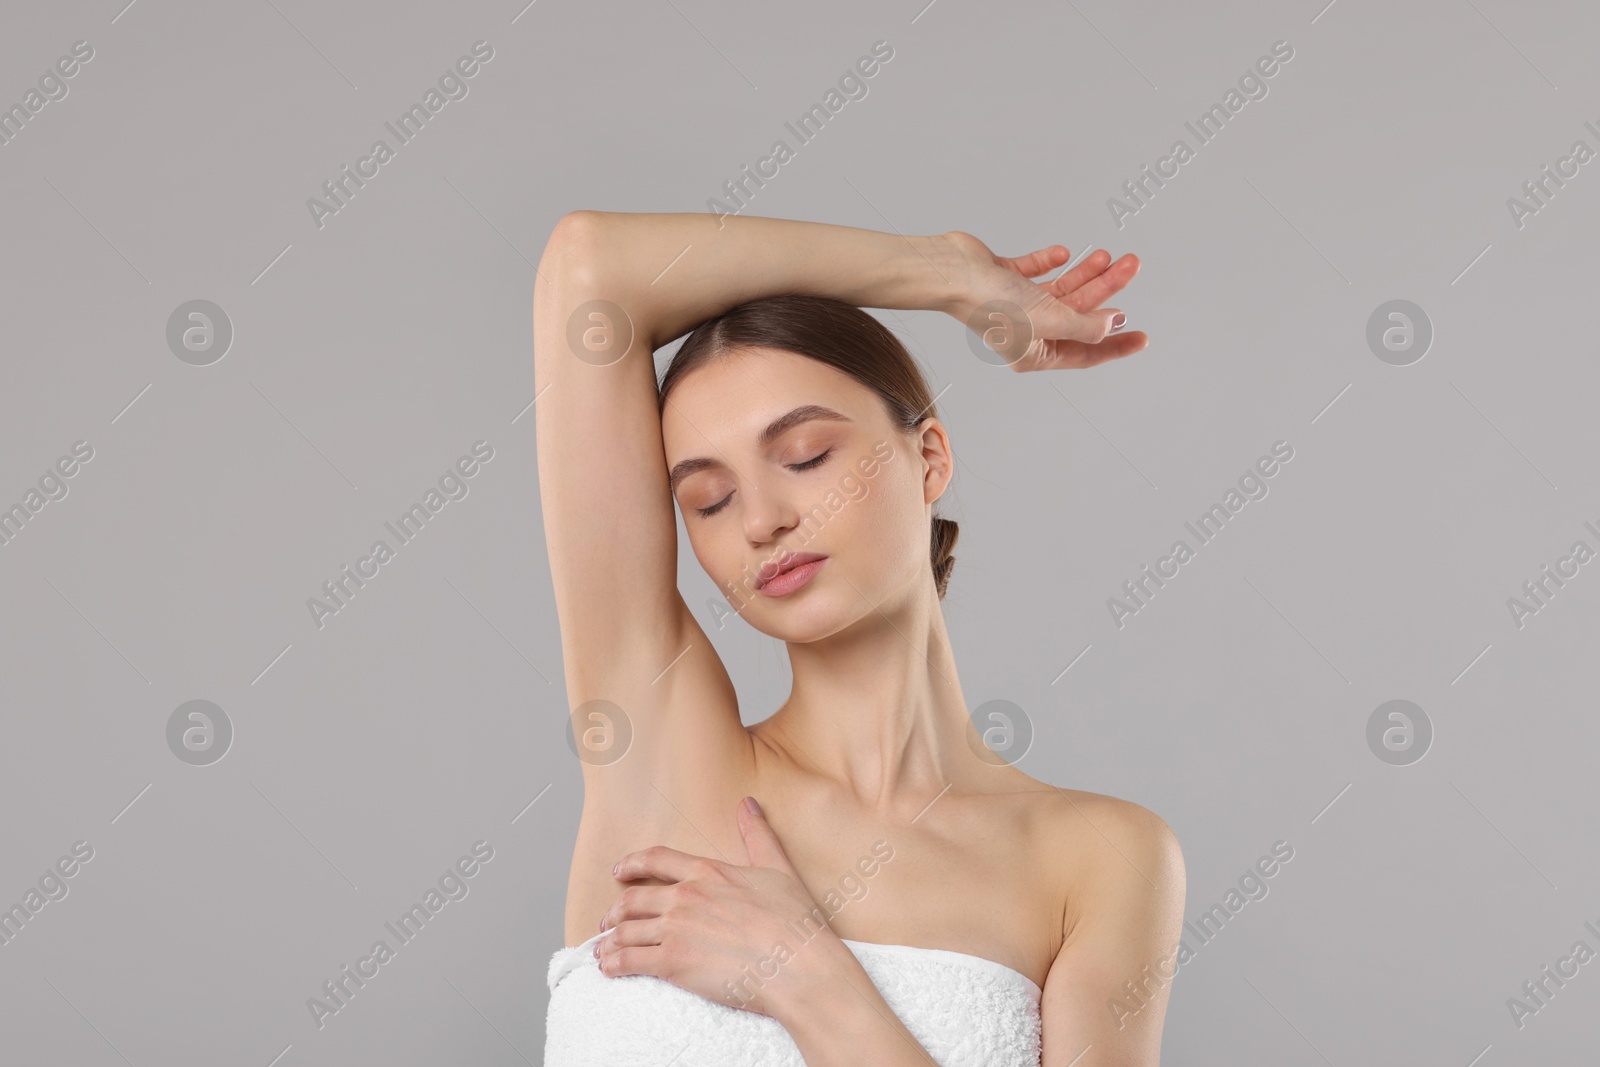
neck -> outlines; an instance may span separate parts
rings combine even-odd
[[[968,781],[984,767],[968,746],[969,720],[943,615],[931,583],[898,603],[883,603],[845,630],[821,641],[787,644],[794,679],[791,697],[771,716],[750,731],[799,770],[837,782],[867,808],[901,810],[912,818],[950,784]]]

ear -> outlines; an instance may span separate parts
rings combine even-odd
[[[931,505],[941,497],[953,476],[953,455],[947,434],[941,422],[935,417],[929,417],[918,426],[915,444],[923,465],[923,484],[925,503]]]

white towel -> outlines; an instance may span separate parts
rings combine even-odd
[[[551,995],[546,1020],[545,1067],[805,1067],[797,1046],[777,1019],[704,998],[652,975],[604,976],[593,954],[593,945],[616,928],[554,952],[546,976]],[[1041,1047],[1040,987],[1027,976],[989,959],[957,951],[845,940],[889,1006],[941,1067],[1038,1067]]]

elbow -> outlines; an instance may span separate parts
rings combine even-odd
[[[558,220],[546,244],[539,266],[535,285],[556,280],[568,281],[592,279],[603,247],[608,213],[584,209],[567,212]]]
[[[588,209],[577,209],[568,212],[559,219],[552,231],[550,243],[569,243],[591,237],[598,228],[606,213]]]
[[[579,209],[567,212],[557,222],[546,245],[547,254],[552,248],[564,251],[587,251],[599,246],[609,213],[585,209]]]

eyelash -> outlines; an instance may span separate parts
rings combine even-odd
[[[798,464],[787,465],[791,470],[800,471],[808,470],[817,467],[826,460],[834,449],[830,448],[812,459]],[[731,498],[731,495],[709,508],[699,508],[695,509],[702,518],[709,518],[723,509]]]

